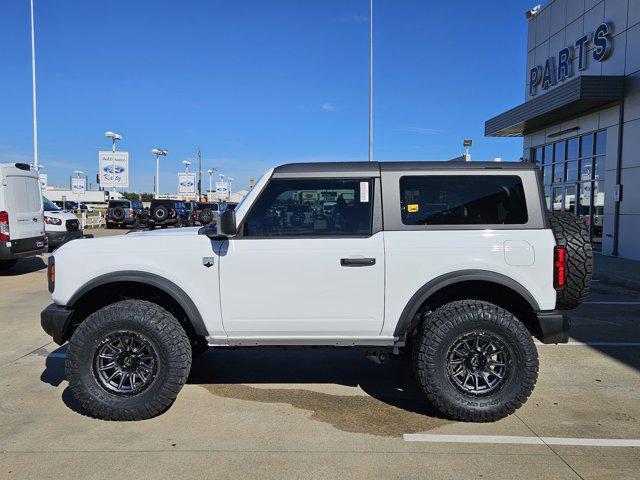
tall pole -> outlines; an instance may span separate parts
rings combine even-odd
[[[115,149],[116,142],[116,138],[112,136],[112,170],[113,182],[112,189],[113,197],[111,198],[115,198],[116,186],[116,160],[115,155],[116,147]]]
[[[202,174],[202,165],[201,152],[201,148],[198,146],[197,152],[198,158],[198,200],[200,200],[202,196],[201,192]]]
[[[35,53],[34,17],[34,4],[32,0],[30,2],[31,28],[31,42],[32,64],[32,88],[33,110],[34,151],[34,167],[38,172],[40,168],[38,158],[38,149],[37,126],[36,92],[36,76]]]
[[[370,0],[370,63],[369,96],[369,161],[373,161],[373,0]]]
[[[155,193],[156,199],[159,198],[159,160],[160,154],[156,154],[156,178]]]

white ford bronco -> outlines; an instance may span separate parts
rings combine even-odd
[[[512,413],[526,401],[538,377],[538,358],[533,336],[545,343],[567,342],[569,321],[560,311],[575,308],[586,295],[592,271],[592,253],[588,235],[576,217],[564,212],[551,214],[546,211],[539,170],[527,163],[408,162],[368,163],[290,163],[267,172],[235,210],[224,211],[215,226],[142,232],[65,244],[49,258],[48,280],[54,302],[41,313],[42,328],[60,345],[67,341],[66,372],[74,396],[93,416],[113,420],[137,420],[155,416],[169,408],[187,379],[193,357],[208,348],[303,347],[356,348],[382,362],[395,354],[410,354],[417,381],[428,400],[450,418],[466,421],[493,421]]]

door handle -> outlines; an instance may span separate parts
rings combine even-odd
[[[376,262],[376,258],[342,258],[340,261],[341,266],[348,267],[354,267],[373,266]]]

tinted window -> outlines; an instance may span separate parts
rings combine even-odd
[[[130,204],[129,201],[109,201],[109,208],[121,207],[128,208],[129,208]],[[67,204],[69,203],[68,201]]]
[[[279,180],[271,180],[250,211],[244,225],[244,236],[318,236],[371,235],[372,209],[371,186],[369,180],[313,179]],[[336,205],[328,212],[322,207],[329,202]]]
[[[410,176],[401,178],[400,184],[402,222],[407,225],[441,225],[524,224],[528,220],[523,186],[520,177],[516,176],[434,176]]]

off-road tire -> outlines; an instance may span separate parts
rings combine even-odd
[[[211,210],[207,209],[200,212],[199,217],[200,217],[200,221],[203,225],[207,225],[208,224],[213,220],[213,214]]]
[[[582,302],[589,292],[589,284],[592,278],[593,270],[593,253],[588,231],[578,217],[569,212],[548,212],[548,217],[557,245],[566,248],[567,258],[566,287],[557,291],[556,308],[564,310],[574,309]]]
[[[432,312],[424,322],[413,340],[413,362],[414,372],[419,385],[430,401],[446,416],[452,419],[469,422],[489,422],[498,420],[511,414],[525,402],[531,393],[537,380],[538,368],[538,354],[530,334],[522,323],[511,313],[491,303],[475,300],[463,300],[449,303]],[[488,333],[500,339],[510,352],[508,372],[502,385],[498,390],[479,396],[461,392],[451,381],[447,368],[447,354],[459,339],[473,332]]]
[[[76,399],[91,414],[98,418],[106,420],[131,421],[151,418],[163,412],[170,407],[186,380],[191,367],[192,355],[189,338],[175,317],[158,305],[147,301],[137,300],[124,300],[109,305],[95,312],[79,325],[70,339],[66,362],[66,373],[70,387]],[[98,381],[94,372],[94,358],[100,343],[109,336],[122,331],[132,332],[145,337],[153,347],[157,355],[157,366],[155,375],[146,388],[139,393],[131,395],[120,395],[107,391]]]
[[[116,207],[112,209],[111,215],[113,219],[117,221],[121,221],[124,219],[125,215],[124,209],[121,207]]]
[[[7,260],[0,260],[0,271],[4,271],[9,269],[16,265],[17,261],[17,259],[11,259]]]

